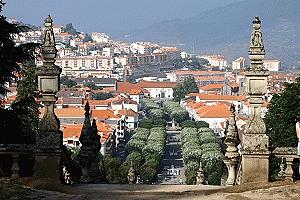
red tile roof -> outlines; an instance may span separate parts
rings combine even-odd
[[[112,110],[92,110],[91,112],[92,118],[95,118],[103,120],[111,118],[118,118],[114,113]]]
[[[143,88],[174,88],[178,85],[177,84],[176,82],[157,82],[147,81],[144,81],[137,83],[137,85]]]
[[[85,112],[84,108],[55,108],[54,110],[56,115],[57,115],[58,118],[84,118],[84,114]],[[44,112],[44,108],[41,108],[40,111],[40,116],[43,116]]]
[[[208,105],[202,107],[198,109],[197,110],[198,116],[201,118],[228,118],[230,115],[230,110],[229,112],[230,106],[220,103],[217,104],[208,106]]]
[[[68,125],[65,125],[62,127],[63,135],[64,138],[79,138],[81,133],[82,127],[84,125],[80,124],[72,124]]]
[[[226,85],[223,83],[221,84],[209,84],[200,88],[200,89],[205,91],[214,90],[220,89],[220,90]]]
[[[128,82],[117,82],[117,92],[122,93],[126,93],[128,94],[132,92],[133,91],[138,91],[142,92],[143,90],[143,88],[139,86],[136,84],[135,84]]]
[[[139,114],[131,109],[128,110],[119,110],[118,113],[122,115],[134,117],[138,115]]]
[[[229,101],[241,101],[245,100],[246,97],[244,96],[239,96],[225,95],[221,95],[205,94],[198,94],[198,96],[200,99],[201,100],[216,100],[220,101],[218,100]]]

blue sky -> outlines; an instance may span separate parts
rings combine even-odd
[[[3,9],[3,15],[10,17],[14,17],[20,21],[37,25],[41,25],[46,15],[51,14],[55,22],[64,25],[70,22],[72,22],[75,28],[81,31],[88,32],[96,31],[105,32],[113,34],[117,34],[129,32],[136,29],[143,28],[156,22],[173,19],[190,17],[196,15],[205,10],[221,6],[241,0],[3,0],[8,3]]]

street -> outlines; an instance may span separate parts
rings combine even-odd
[[[167,130],[167,133],[166,146],[162,161],[161,162],[161,170],[159,174],[158,175],[158,183],[161,184],[184,184],[185,182],[185,174],[184,176],[185,170],[182,155],[180,132],[181,131]]]

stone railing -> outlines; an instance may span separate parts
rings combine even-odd
[[[292,167],[294,159],[298,159],[300,158],[297,154],[297,148],[295,147],[278,147],[273,151],[273,155],[277,157],[277,158],[281,158],[280,171],[278,174],[278,180],[294,181],[293,180],[294,173]]]
[[[20,172],[19,161],[20,155],[33,155],[35,147],[35,145],[33,144],[0,144],[0,156],[3,155],[7,155],[11,156],[12,161],[11,172],[11,180],[14,181],[18,181],[19,177],[19,170]]]

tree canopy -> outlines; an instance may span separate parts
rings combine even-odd
[[[287,83],[285,89],[282,94],[275,94],[272,98],[270,102],[270,106],[268,111],[265,117],[265,120],[267,128],[267,133],[270,139],[270,145],[274,147],[282,147],[295,146],[297,145],[297,141],[295,129],[296,120],[300,120],[300,80],[299,78],[293,83]]]
[[[60,83],[63,85],[65,85],[70,88],[71,87],[75,86],[78,84],[73,80],[71,79],[67,76],[61,76],[60,79]]]
[[[16,77],[17,74],[19,78],[17,89],[18,94],[15,102],[11,106],[10,110],[6,110],[0,107],[0,114],[1,122],[0,126],[1,134],[1,143],[31,143],[35,139],[34,134],[37,130],[38,124],[39,105],[35,101],[35,93],[37,89],[37,86],[35,73],[36,67],[34,63],[35,51],[39,44],[31,43],[18,45],[17,47],[13,39],[14,35],[24,31],[28,31],[29,28],[21,25],[9,23],[4,16],[0,15],[0,96],[1,98],[5,97],[8,91],[7,84],[12,82]],[[2,11],[2,7],[5,3],[0,2],[0,12]]]
[[[66,23],[66,27],[62,30],[64,30],[64,32],[66,32],[72,35],[75,35],[79,33],[80,32],[76,32],[78,31],[74,28],[72,23],[68,23],[67,25]]]
[[[171,61],[171,64],[176,68],[183,68],[183,67],[187,68],[191,70],[202,70],[206,67],[204,66],[209,64],[209,61],[203,58],[184,58],[186,59],[180,58],[180,59],[176,59]]]
[[[26,61],[34,58],[34,54],[35,48],[39,45],[32,43],[22,44],[17,47],[13,39],[14,35],[24,31],[29,31],[28,27],[15,24],[9,23],[4,16],[0,15],[0,95],[5,95],[8,91],[7,86],[6,88],[6,83],[11,83],[15,76],[16,72],[21,71],[20,63],[22,63]],[[1,2],[0,7],[0,13],[2,10],[2,6],[5,4]]]
[[[179,101],[185,97],[188,94],[193,92],[198,93],[199,91],[199,90],[196,83],[194,78],[192,77],[185,79],[185,81],[181,84],[177,85],[173,90],[173,96],[175,101]]]

